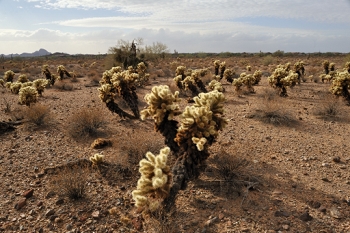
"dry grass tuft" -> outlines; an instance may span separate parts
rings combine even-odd
[[[76,165],[71,167],[65,166],[54,175],[51,180],[51,189],[61,197],[67,197],[73,200],[84,198],[86,196],[87,182],[88,178],[91,173],[91,169],[86,166],[82,166]]]
[[[84,108],[68,118],[68,125],[67,130],[69,135],[75,139],[88,137],[97,136],[100,128],[104,127],[107,123],[100,111],[99,109],[92,109]]]
[[[52,113],[51,115],[50,110],[48,106],[42,105],[37,103],[37,104],[32,105],[29,107],[24,109],[23,112],[24,118],[29,126],[33,125],[36,126],[47,126],[53,122]]]
[[[342,111],[341,109],[343,104],[342,101],[337,98],[333,98],[335,97],[330,95],[325,95],[321,97],[324,101],[320,104],[318,108],[316,108],[313,112],[317,117],[322,119],[325,120],[338,120],[343,117]]]
[[[70,83],[68,83],[60,81],[60,82],[55,83],[55,85],[53,87],[56,89],[63,91],[72,91],[74,89],[72,84]]]
[[[260,108],[255,110],[254,113],[249,116],[250,118],[254,118],[264,123],[271,124],[277,126],[290,126],[294,125],[297,121],[295,117],[289,112],[286,109],[284,105],[283,107],[283,99],[278,96],[276,92],[273,92],[267,91],[263,94],[263,98],[262,101],[260,105],[259,104]]]

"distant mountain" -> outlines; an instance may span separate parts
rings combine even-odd
[[[49,55],[53,54],[51,53],[46,50],[41,48],[40,50],[39,48],[39,50],[32,53],[26,53],[16,54],[12,54],[12,57],[35,57]],[[7,54],[9,55],[4,55],[4,57],[11,57],[11,54]]]

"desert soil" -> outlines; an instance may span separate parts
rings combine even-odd
[[[35,127],[24,123],[17,125],[15,130],[0,134],[0,231],[7,232],[201,232],[350,232],[350,142],[350,108],[341,98],[337,100],[328,94],[330,83],[307,81],[287,90],[288,97],[283,98],[274,94],[266,79],[271,67],[252,64],[252,70],[261,69],[265,72],[261,82],[254,88],[256,93],[236,93],[233,86],[222,80],[225,91],[225,114],[228,124],[211,147],[206,167],[198,178],[190,181],[187,187],[178,194],[173,211],[165,213],[161,211],[149,216],[143,215],[134,207],[131,192],[135,188],[139,177],[138,162],[148,150],[157,155],[164,144],[164,140],[160,134],[154,131],[154,124],[151,119],[139,120],[122,119],[109,111],[99,98],[97,88],[87,73],[74,82],[67,79],[58,82],[66,83],[72,86],[72,90],[52,87],[45,90],[37,103],[50,107],[51,119],[46,125]],[[70,117],[83,108],[98,110],[107,123],[95,137],[72,138],[68,132]],[[76,175],[62,173],[62,169],[73,164],[85,164],[79,181],[86,184],[86,195],[82,199],[72,200],[66,196],[59,195],[55,181]],[[8,121],[29,107],[18,105],[18,97],[0,86],[1,102],[0,121]],[[147,106],[143,98],[155,85],[170,84],[175,91],[172,72],[159,72],[161,66],[149,72],[158,72],[145,87],[137,89],[141,109]],[[220,156],[231,156],[237,164],[232,168],[233,178],[225,180],[220,171],[224,166],[218,162]],[[88,158],[96,153],[105,154],[105,163],[98,167],[91,167]],[[90,145],[98,137],[110,139],[113,145],[100,149],[93,149]],[[321,111],[332,106],[338,110],[336,116],[328,116]],[[272,110],[278,115],[266,118],[262,114]],[[5,112],[5,99],[11,106],[11,112]],[[187,105],[186,98],[182,97],[181,108]],[[27,190],[32,190],[34,194],[24,197]],[[211,61],[207,61],[203,66],[211,66],[213,72]],[[103,69],[97,71],[97,76],[101,77]],[[320,74],[323,67],[317,66]],[[128,107],[120,102],[124,109]]]

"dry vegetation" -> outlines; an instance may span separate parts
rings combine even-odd
[[[148,76],[139,83],[137,68],[123,71],[126,79],[131,75],[133,81],[124,89],[120,86],[123,80],[115,71],[102,85],[114,85],[101,91],[101,80],[114,62],[109,56],[105,59],[87,58],[73,58],[2,61],[0,75],[0,94],[0,169],[2,197],[0,204],[0,231],[9,232],[241,232],[350,232],[350,202],[350,161],[348,137],[350,129],[349,84],[345,63],[350,57],[340,56],[328,57],[300,55],[291,57],[274,54],[268,56],[222,57],[170,57],[149,62],[147,69]],[[213,128],[189,124],[198,112],[194,107],[204,103],[205,95],[201,95],[202,101],[196,97],[198,93],[210,94],[212,89],[224,94],[223,115],[216,114],[214,118],[228,123],[204,140],[201,135]],[[156,182],[161,188],[144,191],[152,202],[138,208],[132,194],[138,187],[140,164],[144,171],[153,171],[166,180]],[[32,82],[43,78],[51,82],[35,98],[35,102],[21,104],[18,93]],[[187,169],[192,168],[196,175],[185,177],[181,187],[169,201],[166,196],[174,191],[169,185],[180,164]],[[269,77],[278,75],[276,66],[290,62],[292,71],[284,70],[284,77],[294,77],[285,81],[288,94],[272,87]],[[117,111],[109,111],[117,106],[132,117],[121,117]],[[148,107],[152,101],[165,109],[161,112]],[[305,70],[301,71],[294,66],[302,60]],[[142,183],[155,174],[145,172]],[[164,162],[154,163],[159,154]],[[130,95],[138,98],[130,105]],[[259,73],[259,81],[253,79],[255,72]],[[107,105],[111,100],[115,101],[113,107]],[[11,90],[9,82],[17,83]],[[169,89],[163,88],[159,85],[169,85]],[[167,145],[171,150],[161,151]],[[138,119],[139,111],[144,120]],[[157,97],[149,95],[152,91]]]

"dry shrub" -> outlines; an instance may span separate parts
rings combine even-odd
[[[284,101],[281,97],[277,96],[276,92],[274,92],[266,91],[263,96],[264,96],[260,105],[259,104],[260,108],[255,110],[249,117],[254,118],[262,122],[270,124],[277,126],[291,126],[295,124],[297,122],[295,118],[291,113],[287,111],[285,106],[283,104]]]
[[[143,227],[146,232],[159,233],[175,233],[179,232],[179,228],[173,227],[177,225],[175,221],[176,221],[176,217],[175,214],[177,214],[173,211],[170,212],[162,207],[160,207],[160,208],[153,212],[146,215],[144,215]]]
[[[253,173],[254,169],[247,159],[242,159],[242,154],[239,154],[239,156],[229,153],[222,148],[221,151],[213,156],[209,161],[214,165],[214,175],[218,178],[220,189],[220,191],[224,191],[229,197],[237,197],[237,195],[233,195],[235,192],[239,196],[243,193],[255,188],[261,183],[257,177]],[[239,153],[240,148],[236,148],[238,153]],[[241,153],[245,153],[244,151]]]
[[[135,165],[138,165],[140,160],[145,157],[145,154],[149,151],[155,154],[159,153],[160,149],[164,148],[164,143],[159,134],[155,135],[148,132],[144,132],[141,130],[130,134],[125,134],[120,138],[116,139],[116,143],[112,144],[118,144],[119,152],[120,150],[119,156],[123,157],[126,156],[127,157],[127,161],[131,167],[135,167]]]
[[[313,112],[317,117],[322,119],[325,120],[336,120],[342,118],[343,114],[341,109],[342,107],[342,101],[329,94],[328,96],[327,94],[322,96],[323,102],[319,105],[317,107]]]
[[[63,91],[71,91],[73,90],[73,86],[72,84],[60,81],[60,82],[55,83],[55,85],[53,87],[56,89]]]
[[[100,128],[104,127],[107,123],[103,116],[100,109],[91,109],[85,108],[75,113],[70,117],[68,119],[68,125],[67,130],[69,135],[74,138],[97,136]]]
[[[11,103],[7,100],[9,99],[3,98],[3,103],[4,107],[3,110],[6,114],[11,113],[12,107],[11,108],[12,104],[13,103]]]
[[[53,122],[52,119],[52,115],[48,106],[43,105],[36,103],[38,104],[31,105],[23,110],[24,112],[23,114],[28,125],[41,126],[46,126]]]
[[[68,197],[74,200],[80,199],[85,197],[86,193],[87,185],[88,178],[91,173],[91,169],[86,166],[75,165],[73,166],[66,166],[61,169],[55,174],[53,176],[50,183],[52,191],[53,191],[62,197]]]

